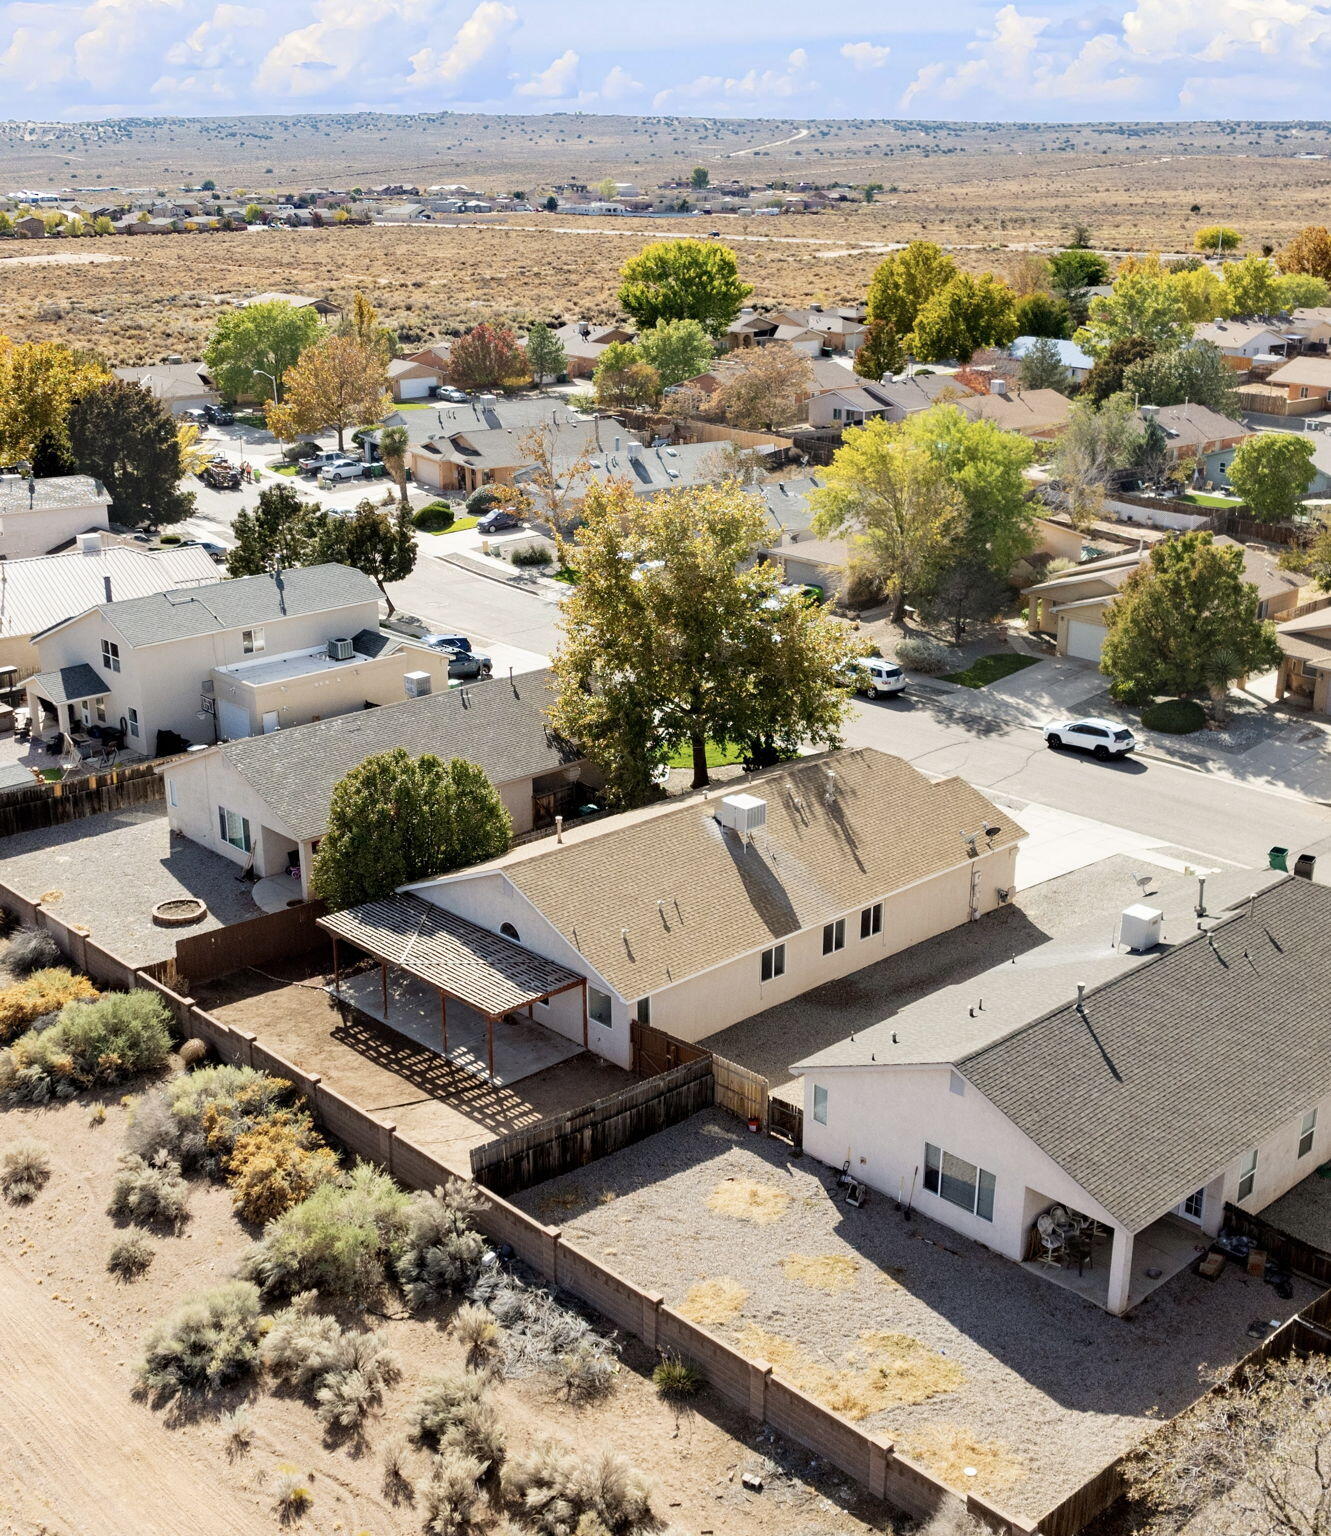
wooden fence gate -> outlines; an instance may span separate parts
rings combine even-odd
[[[771,1135],[789,1141],[794,1149],[798,1151],[802,1150],[804,1116],[802,1107],[792,1104],[772,1096],[768,1105],[768,1130]]]
[[[712,1053],[702,1047],[678,1040],[662,1031],[657,1030],[634,1019],[631,1023],[631,1071],[643,1076],[652,1076],[702,1058],[710,1058]]]

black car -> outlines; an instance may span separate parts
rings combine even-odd
[[[203,408],[202,412],[204,419],[208,424],[223,426],[235,424],[235,417],[232,411],[220,405],[207,404]]]
[[[517,528],[521,526],[520,519],[511,512],[501,508],[495,508],[478,520],[477,528],[484,535]]]

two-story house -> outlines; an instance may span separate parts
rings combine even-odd
[[[35,736],[110,736],[129,750],[155,755],[300,724],[447,685],[447,658],[422,647],[409,646],[379,630],[379,593],[374,581],[357,569],[333,564],[223,581],[101,604],[32,636],[41,670],[26,683]]]

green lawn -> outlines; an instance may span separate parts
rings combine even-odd
[[[729,743],[719,744],[708,740],[706,747],[706,759],[708,768],[724,766],[740,762],[743,756],[742,747]],[[678,769],[693,768],[692,747],[685,746],[666,761],[669,767]]]
[[[63,769],[59,768],[47,768],[39,770],[41,778],[49,782],[57,782],[61,780],[63,776]]]
[[[1179,498],[1188,503],[1203,507],[1233,507],[1240,504],[1240,498],[1197,492],[1190,492]]]
[[[1014,674],[1038,662],[1041,658],[1007,652],[981,656],[964,670],[944,675],[944,680],[970,688],[978,689],[1003,678]]]
[[[422,528],[418,531],[433,533],[437,536],[445,536],[449,534],[474,528],[478,522],[477,518],[464,515],[456,518],[448,528]]]
[[[560,581],[570,585],[577,585],[579,580],[578,572],[570,567],[564,566],[552,573],[552,579]]]
[[[270,465],[269,468],[271,473],[289,476],[294,476],[298,473],[297,466],[293,465]]]
[[[401,411],[437,408],[446,403],[432,400],[419,400],[415,401],[394,402],[392,410]]]

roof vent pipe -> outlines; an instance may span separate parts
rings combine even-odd
[[[1199,876],[1198,883],[1198,898],[1196,908],[1196,915],[1199,919],[1208,916],[1205,901],[1205,892],[1206,876]]]
[[[1076,1007],[1079,1012],[1084,1012],[1084,998],[1086,987],[1084,983],[1077,983],[1077,1000]]]

